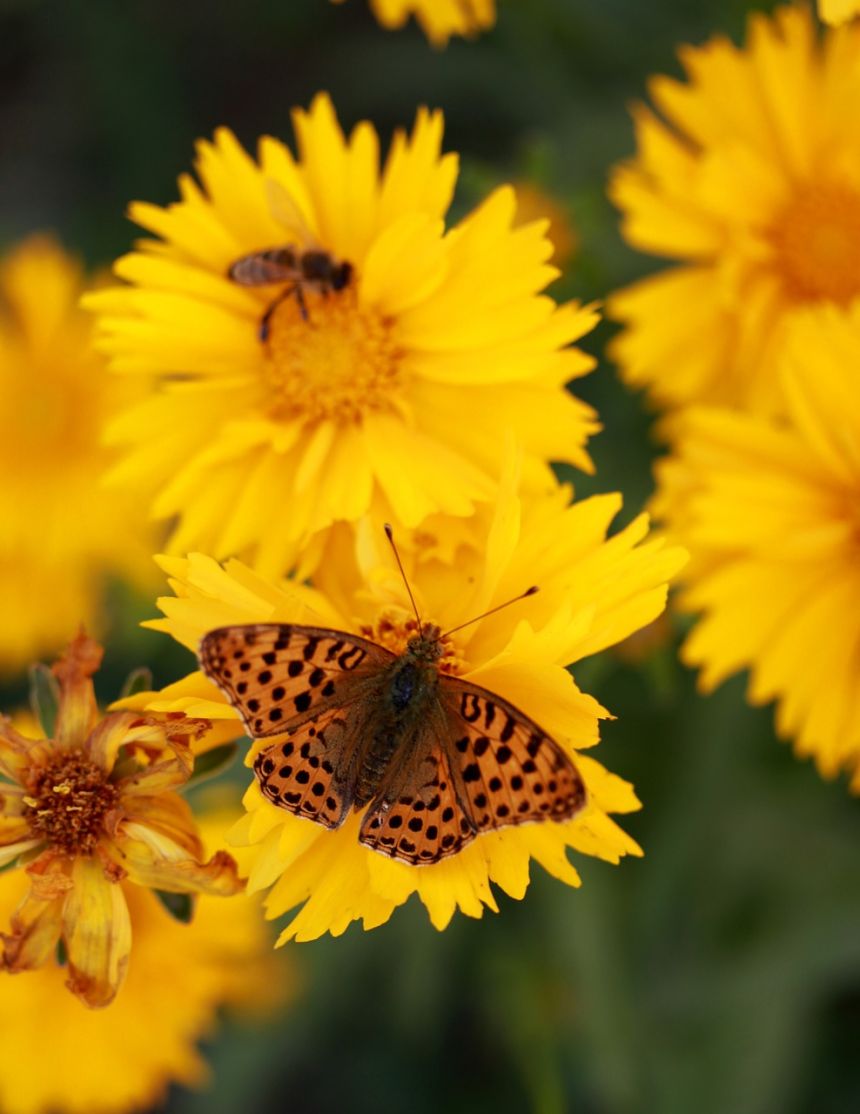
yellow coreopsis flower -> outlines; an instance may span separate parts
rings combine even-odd
[[[525,478],[533,491],[552,483],[548,459],[590,467],[582,444],[596,427],[592,411],[565,391],[565,383],[589,370],[594,361],[567,345],[594,326],[596,312],[571,304],[560,307],[539,292],[558,273],[544,261],[553,253],[542,222],[516,228],[514,192],[502,187],[464,221],[446,231],[444,221],[458,170],[455,155],[440,156],[442,114],[420,111],[412,138],[398,134],[380,174],[376,132],[364,122],[346,140],[327,96],[318,96],[309,112],[295,113],[300,158],[275,139],[262,139],[256,164],[225,129],[199,148],[200,189],[188,176],[181,180],[183,200],[165,210],[138,203],[131,208],[136,220],[163,237],[117,263],[117,272],[133,285],[92,296],[89,303],[101,310],[102,343],[118,373],[158,375],[160,389],[120,418],[112,431],[127,453],[115,479],[152,495],[157,516],[178,516],[171,551],[201,548],[217,556],[250,555],[259,569],[281,575],[310,536],[338,520],[355,521],[371,508],[410,528],[434,512],[465,516],[491,495],[503,459],[504,433],[513,431],[526,447]],[[282,246],[295,258],[312,241],[335,271],[328,285],[287,281],[258,287],[244,284],[269,266],[283,274],[284,252],[248,262],[247,254]]]
[[[371,7],[380,24],[389,29],[401,29],[412,15],[417,19],[428,39],[436,46],[445,46],[452,35],[470,37],[493,26],[495,22],[495,0],[370,0]]]
[[[518,221],[523,224],[536,220],[544,220],[548,221],[547,234],[553,245],[553,252],[551,262],[561,268],[570,262],[579,250],[580,238],[569,207],[560,199],[535,181],[522,180],[515,183]]]
[[[819,13],[822,20],[830,25],[836,25],[846,22],[860,14],[860,2],[856,0],[819,0]]]
[[[749,699],[755,704],[778,700],[777,725],[780,735],[794,739],[798,754],[814,756],[821,774],[832,776],[845,769],[853,772],[855,787],[860,788],[860,436],[860,406],[856,370],[860,363],[860,305],[846,316],[833,309],[810,310],[793,323],[782,362],[791,425],[769,425],[764,419],[713,408],[694,410],[682,419],[674,455],[659,468],[658,512],[693,555],[679,602],[685,610],[702,614],[682,650],[683,659],[700,669],[701,686],[709,690],[738,669],[750,669]]]
[[[190,924],[175,921],[152,893],[123,881],[119,886],[128,907],[135,944],[124,989],[108,1011],[85,1010],[64,988],[66,969],[53,961],[21,978],[0,977],[0,1106],[5,1114],[119,1114],[149,1108],[163,1101],[169,1085],[202,1086],[209,1070],[195,1043],[212,1036],[220,1010],[225,1007],[257,1012],[274,1005],[289,992],[291,976],[285,964],[273,962],[270,940],[256,902],[240,894],[231,898],[200,897]],[[8,919],[26,894],[26,878],[18,871],[0,875],[0,916]],[[217,847],[235,814],[215,810],[199,818],[202,837],[211,850]]]
[[[635,159],[614,171],[609,192],[622,211],[624,236],[637,248],[679,261],[679,265],[619,292],[610,301],[610,312],[627,324],[613,351],[629,384],[648,388],[662,406],[706,402],[745,407],[759,413],[779,413],[784,407],[777,368],[789,321],[809,305],[847,306],[860,292],[860,116],[855,109],[860,100],[860,26],[828,31],[820,43],[810,11],[795,7],[779,9],[772,18],[753,13],[744,49],[719,36],[701,48],[686,47],[680,52],[688,81],[657,77],[649,85],[659,116],[643,105],[635,114],[639,150]]]
[[[101,647],[81,633],[52,670],[59,683],[59,704],[53,737],[44,740],[25,737],[6,719],[0,719],[0,865],[19,862],[30,883],[29,892],[12,916],[10,932],[2,934],[1,969],[15,974],[41,967],[53,957],[61,941],[67,957],[68,988],[88,1006],[101,1007],[112,1002],[125,977],[131,948],[131,922],[122,881],[171,893],[229,895],[242,889],[234,860],[223,851],[203,862],[202,845],[189,806],[173,791],[186,783],[194,768],[190,740],[208,729],[207,721],[119,712],[99,718],[91,677],[101,663]]]
[[[77,305],[86,283],[80,265],[48,237],[31,237],[0,260],[0,533],[0,672],[21,668],[40,655],[58,650],[70,632],[82,622],[95,629],[102,625],[101,606],[105,578],[110,574],[150,582],[153,541],[129,499],[103,489],[100,479],[111,458],[100,442],[101,426],[130,395],[135,386],[106,374],[103,359],[91,345],[92,321]]]
[[[594,699],[580,691],[565,666],[618,641],[655,617],[664,608],[667,580],[683,561],[683,552],[644,539],[648,528],[643,516],[607,541],[606,532],[621,503],[616,496],[597,497],[569,506],[569,490],[560,489],[548,496],[520,501],[508,492],[501,495],[491,524],[470,534],[443,520],[405,542],[402,552],[422,619],[448,630],[537,583],[540,593],[444,637],[441,670],[487,688],[536,721],[572,757],[587,789],[587,805],[569,821],[534,823],[484,832],[457,853],[430,864],[410,866],[359,844],[360,813],[353,812],[333,831],[271,805],[254,781],[245,797],[248,815],[234,835],[239,842],[258,845],[258,858],[248,880],[251,890],[271,887],[266,908],[273,918],[302,905],[280,939],[309,940],[328,932],[340,934],[356,919],[369,929],[382,923],[413,893],[418,894],[436,928],[445,928],[456,910],[479,917],[485,906],[496,910],[491,882],[518,899],[526,893],[531,858],[567,884],[579,886],[579,874],[567,859],[568,848],[613,862],[640,849],[609,817],[640,807],[631,786],[579,751],[598,742],[598,721],[607,714]],[[208,630],[231,623],[298,622],[358,633],[398,653],[416,632],[416,620],[379,524],[360,531],[353,547],[342,532],[320,563],[316,588],[264,578],[234,560],[223,568],[206,556],[164,560],[177,596],[159,601],[166,618],[153,623],[195,651]],[[222,718],[236,714],[209,680],[195,674],[148,701],[151,708]]]

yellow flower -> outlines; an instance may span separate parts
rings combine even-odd
[[[428,38],[434,46],[441,47],[446,45],[451,35],[471,36],[493,26],[495,22],[495,0],[370,0],[372,10],[380,24],[389,29],[399,29],[405,25],[410,15],[414,14]],[[333,0],[338,3],[344,0]]]
[[[857,618],[860,613],[860,397],[855,370],[860,364],[860,305],[847,316],[827,307],[798,315],[787,338],[784,359],[785,388],[792,425],[772,425],[763,419],[712,408],[693,411],[681,421],[675,456],[661,467],[657,511],[693,554],[681,600],[684,610],[703,614],[682,649],[685,661],[701,669],[701,687],[708,691],[738,669],[750,669],[749,701],[758,704],[778,700],[777,727],[781,736],[794,738],[799,755],[813,755],[822,774],[831,777],[844,768],[854,772],[855,787],[860,789],[860,640]]]
[[[567,345],[595,325],[596,313],[572,304],[558,307],[539,291],[558,273],[544,262],[553,250],[541,222],[514,229],[515,199],[510,186],[496,191],[476,211],[446,233],[443,222],[457,175],[456,157],[440,155],[442,116],[420,111],[411,140],[398,133],[381,175],[376,134],[367,122],[344,139],[327,96],[318,96],[309,112],[295,113],[300,159],[273,138],[261,140],[258,166],[225,129],[199,148],[198,169],[204,188],[182,178],[182,201],[165,210],[139,203],[131,208],[135,219],[164,238],[119,261],[116,271],[134,285],[90,297],[102,313],[102,343],[118,372],[159,376],[161,386],[141,405],[123,414],[112,430],[127,452],[115,478],[133,490],[152,493],[157,516],[178,516],[171,552],[198,547],[216,556],[251,555],[260,571],[281,575],[310,536],[339,520],[354,521],[371,509],[410,528],[434,512],[467,517],[479,501],[491,498],[504,456],[504,432],[513,431],[526,447],[526,479],[534,491],[552,483],[547,459],[590,467],[582,444],[596,427],[591,410],[564,390],[567,381],[588,371],[594,361]],[[261,316],[285,286],[250,287],[229,279],[228,268],[247,253],[298,241],[297,223],[288,228],[289,213],[299,214],[322,249],[353,268],[347,287],[324,294],[305,283],[304,299],[285,297],[270,315],[267,340],[260,341]]]
[[[169,1085],[202,1086],[207,1080],[207,1065],[195,1047],[197,1040],[212,1037],[219,1010],[225,1006],[254,1011],[274,1005],[288,993],[292,979],[286,964],[273,962],[269,939],[255,902],[240,894],[230,899],[200,897],[192,922],[183,926],[169,915],[154,895],[125,881],[119,887],[127,904],[134,937],[134,951],[123,991],[108,1011],[88,1011],[62,988],[66,972],[53,962],[22,978],[0,978],[0,1039],[4,1052],[0,1065],[0,1108],[7,1114],[120,1114],[161,1104]],[[25,878],[17,871],[0,875],[0,917],[9,918],[26,892]],[[215,810],[200,818],[201,833],[212,848],[231,822],[231,814]]]
[[[615,171],[609,192],[624,214],[623,231],[631,245],[679,261],[679,265],[615,294],[609,312],[627,324],[613,351],[629,383],[650,389],[657,403],[674,406],[697,401],[739,406],[761,413],[780,413],[784,407],[777,368],[788,322],[807,305],[846,306],[860,293],[860,66],[860,25],[828,32],[819,43],[810,12],[797,7],[779,9],[772,18],[753,13],[743,50],[719,36],[703,47],[680,51],[688,82],[658,76],[650,83],[650,94],[663,119],[642,105],[635,113],[639,155]]]
[[[548,222],[547,235],[553,245],[552,263],[562,268],[572,260],[579,248],[579,236],[569,208],[560,200],[534,181],[525,180],[515,183],[517,203],[517,215],[518,223],[526,223],[536,220],[544,220]]]
[[[848,21],[860,13],[860,2],[856,0],[819,0],[819,10],[820,18],[828,24],[837,25]]]
[[[643,516],[607,541],[606,532],[621,503],[617,496],[596,497],[570,506],[568,489],[521,502],[508,489],[500,497],[491,520],[469,534],[459,522],[438,521],[431,530],[403,540],[402,553],[423,620],[448,630],[537,583],[540,593],[445,638],[444,668],[498,693],[535,720],[573,757],[587,788],[587,806],[570,821],[529,824],[480,835],[458,853],[431,865],[411,866],[365,848],[357,840],[360,816],[354,813],[334,832],[271,805],[253,782],[244,799],[249,813],[233,837],[239,842],[258,845],[258,859],[248,878],[251,891],[272,886],[266,903],[273,918],[302,905],[279,939],[311,940],[327,932],[340,935],[354,919],[371,928],[383,923],[413,893],[418,893],[437,929],[445,928],[457,908],[469,916],[481,916],[484,906],[496,910],[491,882],[513,897],[522,898],[528,885],[531,858],[567,884],[578,886],[581,880],[565,854],[569,848],[613,862],[640,849],[609,817],[640,807],[631,786],[579,751],[598,742],[598,721],[607,714],[593,698],[579,691],[565,666],[613,644],[653,619],[664,608],[667,580],[683,560],[682,552],[645,539],[647,524]],[[223,568],[204,555],[163,561],[177,596],[159,601],[166,618],[152,623],[195,650],[206,631],[226,624],[278,621],[306,623],[361,633],[397,652],[416,628],[403,585],[379,525],[362,523],[352,546],[342,527],[321,561],[316,588],[264,578],[234,560]],[[205,688],[196,674],[167,690],[152,708],[218,717],[236,715],[213,685]]]
[[[151,543],[132,502],[114,492],[105,492],[99,483],[110,458],[99,441],[101,425],[129,395],[134,385],[105,374],[104,361],[91,347],[91,320],[77,306],[85,281],[79,264],[48,237],[31,237],[0,260],[0,484],[0,608],[0,673],[23,667],[40,654],[58,651],[69,632],[82,622],[95,629],[103,624],[100,608],[107,573],[151,583]]]
[[[53,957],[61,941],[68,959],[68,988],[90,1007],[102,1007],[112,1002],[125,977],[131,946],[131,923],[122,880],[166,892],[229,895],[242,889],[233,859],[221,851],[204,863],[201,843],[189,806],[173,791],[186,783],[194,767],[189,738],[208,729],[206,721],[118,712],[99,719],[91,678],[101,662],[102,648],[81,633],[52,671],[59,683],[59,705],[52,739],[33,739],[20,734],[8,719],[0,719],[0,865],[19,862],[30,883],[29,892],[12,916],[10,932],[3,935],[2,968],[14,974],[40,967]]]

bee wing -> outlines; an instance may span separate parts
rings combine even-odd
[[[289,242],[305,250],[318,245],[318,238],[295,200],[281,184],[273,179],[267,179],[265,185],[267,198],[270,210],[275,219],[284,226],[288,233]]]

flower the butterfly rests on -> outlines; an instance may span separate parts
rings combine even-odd
[[[404,563],[421,615],[446,631],[512,597],[527,583],[540,583],[540,592],[524,604],[508,607],[450,635],[437,666],[448,678],[482,688],[538,725],[557,743],[585,784],[586,805],[569,820],[483,830],[456,853],[419,867],[378,852],[360,843],[362,815],[351,810],[339,827],[329,830],[273,805],[254,778],[244,798],[248,812],[231,839],[254,846],[258,856],[249,876],[249,890],[271,888],[265,903],[270,917],[299,907],[280,939],[309,940],[328,932],[340,934],[356,919],[369,929],[382,923],[413,893],[418,893],[437,929],[446,927],[457,908],[471,917],[497,907],[492,885],[519,899],[526,893],[531,859],[568,884],[579,886],[579,876],[567,857],[568,848],[612,862],[640,850],[609,816],[640,807],[631,787],[581,751],[598,742],[598,720],[608,715],[594,699],[579,690],[566,666],[613,644],[653,619],[665,606],[667,581],[685,560],[683,552],[645,539],[647,524],[642,516],[607,541],[606,532],[621,503],[617,497],[598,497],[571,505],[567,488],[521,502],[511,489],[503,488],[491,514],[477,515],[471,531],[444,516],[412,537],[400,534]],[[175,595],[158,601],[165,617],[150,624],[173,635],[196,654],[202,638],[213,629],[254,623],[321,627],[348,633],[354,646],[366,640],[400,655],[418,628],[378,521],[355,531],[341,525],[319,563],[313,588],[297,581],[265,578],[233,559],[223,569],[209,557],[163,558]],[[237,713],[207,677],[196,673],[158,693],[138,694],[130,706],[231,720]],[[248,765],[275,739],[262,739],[251,748]],[[505,714],[491,727],[506,730]]]
[[[226,627],[208,633],[201,642],[200,661],[204,672],[227,694],[253,739],[282,736],[256,755],[254,766],[263,794],[279,807],[334,830],[343,824],[351,809],[364,810],[358,841],[365,846],[413,865],[428,865],[461,851],[480,833],[529,822],[570,819],[585,806],[585,784],[568,756],[535,722],[495,693],[445,672],[441,661],[451,647],[450,636],[431,624],[423,624],[417,612],[414,632],[400,655],[377,643],[342,631],[283,624]],[[534,594],[534,588],[496,611]]]

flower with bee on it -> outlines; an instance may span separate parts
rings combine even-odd
[[[573,303],[559,306],[542,291],[559,273],[547,262],[553,251],[542,220],[517,227],[515,192],[502,186],[457,225],[445,226],[457,174],[456,155],[441,155],[442,115],[420,110],[411,137],[398,132],[381,171],[377,133],[365,121],[344,137],[327,96],[294,115],[300,155],[270,137],[261,139],[257,163],[224,128],[197,150],[202,187],[183,176],[181,201],[164,209],[138,202],[130,212],[159,238],[117,262],[116,272],[130,284],[91,295],[86,303],[99,312],[99,341],[116,373],[155,383],[149,398],[123,412],[109,429],[123,456],[112,478],[148,498],[157,517],[175,519],[170,552],[198,549],[219,557],[238,555],[269,575],[280,575],[298,560],[312,561],[311,539],[338,521],[354,522],[370,512],[409,531],[435,513],[468,518],[479,504],[491,502],[511,434],[524,446],[524,483],[534,493],[554,486],[550,460],[591,470],[584,443],[597,428],[594,412],[565,387],[591,369],[594,360],[570,345],[597,323],[596,310]],[[325,280],[303,278],[310,250],[326,254]],[[280,282],[249,284],[266,271]],[[272,515],[273,491],[284,511]]]

